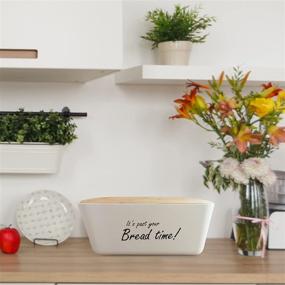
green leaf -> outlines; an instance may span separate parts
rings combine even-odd
[[[17,114],[10,114],[0,115],[0,142],[16,142],[20,143],[27,142],[42,142],[52,144],[62,144],[62,145],[70,143],[77,138],[75,134],[76,125],[73,123],[73,119],[70,117],[63,117],[60,113],[52,112],[45,113],[42,111],[38,114],[32,114],[28,112],[24,113],[24,109],[21,108]]]
[[[171,41],[189,41],[195,43],[200,43],[205,42],[206,38],[209,34],[202,34],[206,29],[212,25],[212,23],[216,21],[215,17],[210,17],[206,15],[200,16],[200,8],[195,8],[189,9],[187,6],[183,7],[179,5],[175,5],[175,10],[173,14],[169,14],[168,12],[161,9],[156,9],[147,13],[146,20],[150,22],[153,26],[142,38],[153,42],[152,48],[156,48],[160,42]]]

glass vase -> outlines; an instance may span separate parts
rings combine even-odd
[[[239,254],[247,256],[261,256],[263,255],[267,234],[267,226],[266,222],[268,219],[269,212],[268,209],[268,203],[266,191],[262,183],[257,180],[253,180],[251,179],[247,185],[241,185],[239,190],[240,200],[240,207],[238,212],[238,216],[235,223],[235,236]]]

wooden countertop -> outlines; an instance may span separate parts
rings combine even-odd
[[[70,239],[58,247],[48,247],[38,246],[34,248],[32,243],[25,240],[19,253],[15,255],[7,255],[0,253],[0,282],[51,282],[58,283],[62,282],[81,283],[285,283],[285,251],[269,251],[266,258],[250,257],[244,257],[237,254],[234,242],[226,239],[208,239],[204,253],[199,256],[100,256],[93,253],[87,239]]]

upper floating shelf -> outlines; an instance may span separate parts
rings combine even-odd
[[[18,68],[0,67],[0,81],[13,81],[36,82],[86,82],[109,74],[118,71],[118,69],[105,69],[103,68],[93,69],[65,68],[67,69],[57,68]]]
[[[218,77],[222,70],[231,75],[233,68],[232,67],[228,68],[203,66],[184,66],[162,65],[141,65],[123,70],[122,70],[116,74],[116,84],[141,84],[166,85],[164,84],[173,85],[179,85],[184,84],[187,79],[199,82],[206,82],[211,79],[212,75]],[[252,68],[242,68],[245,72],[250,70],[251,74],[248,81],[248,86],[258,86],[265,82],[272,82],[281,86],[285,86],[285,69],[279,68],[266,68],[254,67]]]

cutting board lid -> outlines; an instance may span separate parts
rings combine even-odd
[[[212,202],[206,200],[190,198],[191,197],[153,197],[150,196],[146,197],[100,197],[91,199],[87,199],[80,202],[80,204],[211,204]]]

